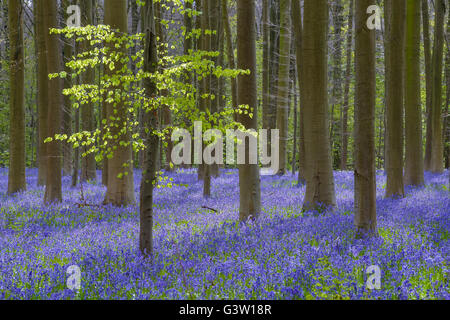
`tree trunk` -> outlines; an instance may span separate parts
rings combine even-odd
[[[240,75],[238,78],[238,105],[248,105],[253,111],[253,117],[243,114],[239,115],[239,121],[243,124],[246,129],[257,129],[257,106],[256,55],[255,4],[254,0],[237,0],[237,30],[239,30],[237,37],[237,68],[245,70],[250,70],[250,75]],[[238,165],[239,173],[240,203],[239,216],[241,221],[246,221],[250,218],[253,219],[257,218],[261,210],[261,202],[260,183],[259,168],[257,164],[250,164],[249,159],[249,147],[246,143],[245,154],[246,163]]]
[[[46,50],[45,40],[46,32],[44,22],[43,1],[36,1],[35,7],[36,13],[36,30],[37,38],[36,42],[37,46],[37,96],[38,118],[39,125],[38,132],[38,140],[39,138],[38,148],[39,152],[38,157],[38,173],[37,186],[44,186],[46,182],[47,170],[47,146],[44,142],[48,136],[48,78]]]
[[[386,197],[397,196],[404,196],[403,173],[403,114],[404,92],[404,76],[405,36],[406,0],[391,0],[387,19],[389,19],[390,29],[388,36],[387,43],[389,52],[388,56],[389,62],[389,66],[386,77],[387,90],[386,94],[387,104],[387,135],[386,168],[387,176]]]
[[[90,145],[82,146],[81,171],[81,182],[92,181],[96,182],[96,162],[94,153],[87,153],[92,146]],[[93,133],[94,129],[94,112],[92,103],[88,102],[87,104],[80,106],[81,110],[81,117],[82,131]],[[93,25],[93,19],[92,0],[84,0],[82,3],[82,26]],[[82,76],[82,84],[92,84],[95,80],[93,68],[88,68]],[[91,47],[86,39],[81,45],[81,50],[85,52],[89,51]]]
[[[327,39],[328,17],[328,3],[324,0],[305,0],[304,7],[303,54],[303,62],[305,69],[303,76],[304,86],[305,146],[307,166],[307,183],[304,204],[305,210],[316,208],[320,205],[334,206],[336,202],[335,197],[335,191],[330,148],[328,125],[328,97],[327,86],[328,82],[327,71]]]
[[[355,145],[355,170],[354,174],[355,180],[355,193],[354,197],[355,205],[355,216],[354,221],[357,237],[376,234],[377,223],[376,220],[376,179],[375,156],[375,101],[376,97],[375,54],[375,46],[376,30],[370,30],[366,27],[367,15],[367,8],[376,2],[373,0],[356,0],[355,53],[356,82],[355,89],[355,129],[354,133]]]
[[[425,148],[424,169],[429,172],[430,169],[431,154],[432,128],[431,118],[432,88],[432,62],[431,47],[430,32],[429,9],[428,0],[422,0],[422,13],[423,31],[424,53],[425,58],[426,92],[426,143]]]
[[[70,96],[64,95],[63,98],[64,103],[63,107],[62,124],[62,132],[68,136],[72,136],[72,104]],[[72,174],[73,166],[73,149],[70,143],[65,142],[62,144],[63,164],[63,176],[68,176]],[[63,55],[64,69],[67,74],[71,74],[71,70],[64,64],[70,60],[73,54],[73,46],[74,42],[73,40],[65,39],[63,47]],[[71,5],[69,0],[64,0],[63,5],[64,15],[65,19],[68,19],[69,15],[67,12],[67,8]],[[64,88],[68,89],[72,87],[72,80],[69,76],[63,79]]]
[[[303,41],[302,36],[302,15],[300,7],[300,0],[292,0],[292,15],[291,19],[292,19],[295,37],[296,51],[297,76],[300,95],[299,103],[300,107],[299,136],[299,162],[298,185],[303,184],[306,180],[306,165],[304,137],[304,99],[305,95],[304,88],[304,81],[306,78],[302,74],[304,71],[304,66],[302,52],[302,45]]]
[[[124,206],[136,203],[135,202],[132,157],[132,151],[131,144],[127,146],[120,145],[118,141],[111,141],[112,147],[118,147],[113,152],[112,158],[108,160],[108,181],[106,194],[104,203],[119,206]],[[122,102],[117,102],[113,104],[109,103],[106,104],[106,114],[108,123],[112,136],[118,135],[120,140],[126,143],[131,142],[129,129],[126,129],[126,133],[120,133],[127,121],[127,109]],[[112,29],[120,30],[119,31],[127,34],[127,4],[126,0],[105,1],[105,24],[110,25]],[[110,43],[106,43],[111,49],[122,55],[126,55],[127,51],[126,47],[117,49]],[[105,70],[108,75],[112,75],[122,68],[121,64],[117,63],[112,71],[108,68]],[[112,116],[116,119],[114,121],[110,120]],[[118,90],[121,88],[113,88],[113,90]],[[116,124],[120,128],[115,128]]]
[[[405,185],[414,185],[419,186],[424,184],[423,155],[421,104],[421,92],[420,79],[421,75],[420,64],[420,19],[421,15],[420,6],[421,2],[416,0],[407,0],[406,38],[405,69],[405,170]]]
[[[208,15],[210,2],[209,0],[202,0],[202,19],[201,23],[202,27],[202,51],[211,51],[211,37],[206,30],[210,30],[210,20]],[[211,189],[211,171],[208,165],[203,163],[199,168],[199,175],[203,182],[203,195],[205,198],[210,197]],[[202,81],[201,90],[202,95],[207,95],[211,93],[211,75],[206,75]],[[200,105],[203,112],[211,111],[211,101],[210,96],[206,98],[200,98]],[[203,147],[202,150],[203,153]]]
[[[262,0],[262,16],[263,48],[263,55],[262,78],[262,99],[263,121],[263,128],[266,128],[264,121],[267,121],[264,112],[266,112],[270,106],[270,94],[269,90],[270,86],[270,72],[269,74],[270,66],[270,19],[269,21],[270,0]],[[221,0],[225,3],[226,3],[226,0]]]
[[[8,7],[9,29],[10,53],[10,148],[8,186],[8,194],[13,194],[26,189],[25,169],[26,165],[25,142],[25,116],[24,93],[24,57],[23,34],[23,8],[21,2],[16,0],[8,0]]]
[[[443,58],[444,36],[444,21],[446,9],[445,0],[436,0],[436,10],[435,31],[432,62],[432,73],[433,77],[432,82],[432,97],[431,120],[432,124],[430,170],[434,173],[440,173],[444,172],[443,153],[442,119],[442,80]]]
[[[343,6],[341,0],[334,0],[332,7],[334,32],[333,55],[333,76],[332,103],[330,119],[330,138],[333,167],[337,167],[339,162],[339,147],[335,153],[334,147],[335,125],[336,122],[334,114],[336,109],[342,108],[342,74],[341,70],[342,56],[342,37],[343,15]]]
[[[350,85],[351,81],[352,59],[352,51],[353,29],[353,22],[354,0],[350,0],[348,20],[347,44],[346,63],[345,79],[344,92],[344,101],[342,109],[341,138],[341,153],[340,170],[347,170],[348,154],[348,121],[349,99]]]
[[[291,6],[291,0],[280,0],[280,41],[278,79],[277,108],[276,119],[277,127],[280,131],[279,140],[279,169],[278,174],[283,175],[286,173],[287,167],[287,147],[288,135],[289,89],[290,85],[289,76],[290,67],[291,29],[291,20],[290,16]]]
[[[297,83],[297,76],[295,73],[297,68],[293,68],[295,69],[293,82],[292,87],[292,92],[294,100],[294,119],[293,123],[294,135],[293,140],[294,138],[293,145],[292,165],[291,171],[292,169],[292,175],[294,175],[296,171],[297,159],[297,147],[298,119],[298,96],[296,87]]]
[[[153,192],[156,182],[157,162],[159,143],[159,136],[149,133],[146,138],[147,150],[146,148],[145,167],[142,174],[140,201],[140,228],[139,245],[141,253],[146,256],[150,256],[153,251],[152,237],[153,225]],[[146,0],[145,3],[142,25],[143,23],[143,31],[146,33],[144,55],[144,71],[152,73],[157,71],[158,58],[157,55],[157,44],[155,26],[153,0]],[[158,110],[146,111],[145,117],[145,127],[152,129],[157,129],[158,117]],[[144,82],[145,91],[147,96],[154,96],[157,92],[155,83],[147,78]]]
[[[278,82],[278,69],[279,49],[280,27],[280,18],[279,14],[280,10],[280,0],[271,0],[270,11],[270,50],[269,57],[270,61],[269,68],[269,74],[270,78],[269,87],[269,105],[267,106],[267,110],[263,110],[263,128],[269,130],[267,137],[270,142],[271,138],[270,130],[276,128],[276,115]],[[270,154],[271,149],[269,145],[268,149]]]
[[[444,152],[445,168],[450,169],[450,129],[448,125],[449,123],[449,119],[450,113],[449,115],[450,93],[450,49],[448,40],[448,36],[450,33],[450,14],[448,14],[448,18],[446,30],[446,48],[445,71],[446,93],[446,98],[444,120],[443,128],[444,146]]]
[[[236,67],[234,52],[234,48],[232,38],[231,29],[229,21],[228,14],[227,0],[222,0],[222,18],[226,37],[227,51],[227,56],[228,60],[229,68],[233,69],[237,68]],[[230,80],[231,82],[231,95],[233,108],[236,110],[238,106],[237,101],[237,81],[234,77]],[[235,121],[237,118],[237,114],[235,114]]]
[[[42,3],[44,15],[45,37],[46,52],[47,60],[48,74],[59,73],[62,65],[62,57],[60,44],[58,35],[50,35],[49,29],[54,28],[58,28],[57,13],[57,0],[50,0]],[[47,167],[46,184],[44,202],[49,203],[58,202],[62,201],[62,185],[61,181],[62,171],[62,163],[60,142],[56,141],[52,141],[47,144]],[[61,133],[62,112],[63,97],[62,92],[62,80],[59,78],[54,78],[48,81],[48,91],[49,95],[48,114],[48,136],[54,138],[55,135]]]
[[[211,33],[210,46],[210,50],[214,52],[218,52],[220,44],[219,32],[221,16],[221,0],[209,0],[209,22]],[[219,94],[220,96],[219,87],[219,78],[212,74],[210,78],[211,87],[210,92],[214,99],[210,102],[211,106],[211,113],[213,114],[219,112]],[[219,177],[219,166],[216,162],[210,165],[210,174],[215,177]],[[218,66],[219,57],[212,57],[212,62],[213,60],[215,66]]]

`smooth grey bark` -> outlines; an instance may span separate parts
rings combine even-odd
[[[277,127],[280,131],[279,138],[279,169],[278,174],[283,175],[287,172],[287,144],[288,138],[289,99],[290,77],[289,78],[290,64],[291,34],[291,17],[290,13],[291,9],[291,0],[280,0],[280,31],[279,54],[278,83],[277,102],[276,123]]]
[[[108,174],[107,189],[104,202],[106,204],[111,204],[115,206],[127,206],[136,202],[134,190],[132,155],[132,149],[131,144],[121,146],[119,141],[110,141],[111,147],[117,147],[113,152],[113,157],[108,160]],[[123,127],[126,123],[127,109],[123,102],[106,103],[106,114],[107,120],[112,136],[117,135],[124,143],[131,142],[130,132],[127,128],[125,133],[121,133]],[[126,0],[105,1],[105,24],[110,25],[112,29],[118,30],[124,33],[128,33],[127,4]],[[112,50],[116,50],[118,54],[126,55],[127,51],[126,47],[120,48],[115,48],[113,43],[106,43]],[[115,73],[122,68],[121,64],[117,63],[114,70],[105,69],[106,74],[110,75]],[[120,88],[109,88],[115,90]],[[115,124],[119,124],[117,128]],[[110,119],[113,117],[114,121]]]
[[[146,256],[150,256],[153,252],[153,193],[156,182],[157,162],[159,151],[159,137],[150,133],[146,137],[147,153],[145,160],[145,167],[143,170],[140,191],[140,223],[139,246],[141,253]],[[144,64],[144,71],[152,73],[157,71],[158,58],[157,53],[157,39],[155,28],[154,9],[153,0],[145,0],[143,19],[143,30],[145,33]],[[158,121],[158,110],[150,110],[144,115],[146,128],[156,129]],[[149,79],[144,79],[144,86],[147,97],[157,93],[156,84]]]
[[[355,167],[354,176],[355,192],[354,196],[355,208],[354,224],[355,224],[357,237],[362,237],[376,234],[377,225],[376,218],[376,178],[375,155],[375,107],[376,89],[375,66],[375,47],[376,31],[368,29],[366,25],[367,17],[367,8],[371,5],[375,4],[375,0],[356,0],[356,8],[355,15],[356,19],[355,32],[355,71],[356,75],[355,96],[355,127],[354,131],[355,147]]]
[[[328,126],[328,104],[327,45],[328,17],[328,2],[324,0],[304,0],[304,15],[303,44],[302,50],[304,71],[308,78],[303,78],[304,84],[305,147],[307,167],[306,178],[306,192],[303,206],[305,210],[314,209],[320,206],[335,206],[336,202]]]
[[[237,0],[237,30],[239,30],[237,37],[237,69],[250,70],[250,75],[239,75],[238,80],[238,105],[248,105],[253,111],[254,116],[250,118],[248,114],[240,114],[238,120],[243,124],[246,129],[257,129],[257,83],[256,79],[257,75],[256,60],[255,4],[254,0]],[[257,218],[261,210],[261,197],[259,169],[258,164],[249,164],[249,149],[247,143],[245,159],[247,163],[238,165],[239,173],[240,204],[239,215],[240,221],[244,221]]]
[[[304,68],[302,52],[302,45],[303,41],[302,36],[303,29],[302,22],[302,13],[300,7],[300,0],[292,0],[292,18],[293,26],[295,38],[296,58],[296,68],[297,72],[298,84],[300,95],[299,103],[300,107],[300,111],[299,114],[300,118],[299,123],[299,143],[298,141],[299,149],[299,162],[298,185],[304,184],[306,180],[306,163],[305,152],[304,129],[304,98],[305,94],[304,89],[305,76],[303,74]]]
[[[436,6],[435,31],[432,60],[432,96],[431,119],[432,126],[431,139],[431,148],[430,171],[434,173],[441,173],[444,171],[443,150],[442,121],[442,86],[444,35],[444,21],[446,10],[446,5],[445,0],[436,0]]]
[[[21,2],[14,0],[8,0],[8,7],[9,40],[10,46],[10,68],[9,72],[10,76],[10,137],[8,183],[8,194],[13,194],[26,189],[25,169],[26,159],[25,136],[24,74],[24,68],[23,17],[23,8]]]
[[[61,48],[59,44],[59,36],[54,34],[50,35],[49,30],[52,28],[58,28],[57,13],[57,0],[51,0],[41,4],[43,8],[45,32],[45,40],[48,74],[60,73],[62,64],[62,57]],[[45,203],[62,202],[62,159],[60,142],[54,140],[51,142],[47,143],[47,165],[46,180],[44,200]],[[47,81],[49,94],[48,99],[48,136],[54,138],[55,134],[61,134],[62,110],[63,99],[62,90],[62,81],[59,77]]]
[[[420,79],[421,75],[420,64],[420,32],[421,2],[416,0],[407,0],[406,38],[405,69],[405,166],[404,181],[405,185],[412,185],[419,186],[424,184],[423,153],[421,103],[421,90]]]
[[[47,166],[47,146],[44,142],[48,135],[48,79],[46,50],[45,39],[45,27],[44,22],[43,1],[39,0],[35,2],[36,30],[37,62],[37,97],[38,119],[39,128],[38,129],[38,173],[37,186],[45,186]]]
[[[348,119],[350,83],[351,83],[352,59],[353,26],[354,12],[354,0],[350,0],[348,19],[347,44],[346,42],[346,67],[345,76],[344,95],[344,99],[342,108],[341,131],[341,145],[340,170],[347,170],[348,154]]]
[[[403,136],[404,120],[403,116],[404,106],[404,80],[405,52],[406,0],[391,0],[389,4],[388,16],[390,27],[387,40],[389,65],[387,69],[386,82],[387,87],[386,96],[387,127],[386,128],[386,170],[387,176],[386,197],[397,196],[404,197],[403,170],[403,153],[404,141]]]

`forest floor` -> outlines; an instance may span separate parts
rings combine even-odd
[[[86,203],[96,205],[80,207],[80,187],[70,189],[70,177],[63,179],[63,203],[46,207],[42,204],[44,189],[36,186],[37,170],[27,170],[28,191],[10,197],[6,197],[7,169],[0,169],[0,299],[348,299],[450,299],[449,267],[450,199],[447,187],[448,176],[426,174],[426,187],[408,189],[404,199],[384,199],[385,177],[381,171],[377,173],[377,214],[379,237],[355,240],[353,222],[353,174],[349,172],[335,172],[337,208],[323,212],[301,212],[305,186],[295,186],[295,176],[262,177],[261,192],[263,211],[256,223],[238,224],[239,195],[237,170],[224,170],[220,177],[212,181],[212,197],[208,200],[202,199],[202,185],[193,169],[169,174],[175,184],[188,184],[188,188],[181,186],[158,189],[155,196],[154,239],[155,254],[151,262],[142,258],[138,250],[139,219],[137,207],[116,208],[101,206],[105,190],[100,184],[85,184],[83,188]],[[81,290],[73,291],[67,288],[67,268],[76,264],[81,270]],[[371,264],[381,268],[381,289],[370,290],[366,285],[371,275],[365,272]],[[136,199],[139,191],[140,172],[135,172]]]

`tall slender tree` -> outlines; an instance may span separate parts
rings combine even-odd
[[[333,167],[339,166],[339,148],[334,147],[335,143],[334,139],[336,130],[335,128],[337,121],[335,118],[335,111],[342,107],[342,91],[343,85],[342,80],[342,41],[343,13],[344,7],[341,0],[336,0],[332,2],[332,22],[334,31],[332,48],[333,52],[332,83],[332,95],[330,121],[330,137]]]
[[[222,17],[225,35],[226,39],[227,55],[229,67],[234,70],[236,66],[234,48],[230,24],[229,20],[227,0],[221,0],[222,6]],[[233,108],[236,110],[238,106],[237,101],[237,78],[231,78],[231,96]],[[236,120],[236,115],[235,118]]]
[[[151,129],[146,138],[147,152],[145,159],[145,167],[142,174],[140,200],[140,227],[139,246],[142,254],[148,256],[152,254],[153,250],[152,240],[153,228],[153,192],[156,182],[157,160],[159,152],[159,140],[158,136],[153,134]],[[146,0],[143,10],[142,19],[143,30],[145,34],[144,63],[144,72],[153,73],[157,71],[158,58],[157,53],[157,39],[155,27],[155,19],[153,0]],[[157,129],[158,123],[158,109],[147,111],[144,117],[147,128]],[[154,96],[157,92],[156,83],[150,79],[145,79],[144,84],[145,92],[147,96]]]
[[[71,136],[72,132],[72,104],[70,96],[64,95],[63,99],[64,103],[63,105],[62,126],[62,133],[68,135],[66,136]],[[63,175],[68,176],[72,174],[73,166],[73,149],[70,143],[62,143],[63,167]],[[64,64],[71,59],[74,49],[74,41],[69,39],[64,39],[63,50],[63,54],[64,70],[68,75],[71,69]],[[62,3],[64,15],[66,21],[69,17],[68,7],[72,4],[70,0],[64,0]],[[64,88],[72,88],[72,77],[67,77],[63,79]]]
[[[420,76],[421,76],[420,67],[420,32],[421,2],[416,0],[407,0],[406,38],[405,69],[405,164],[405,185],[422,185],[424,181],[422,130]]]
[[[278,76],[277,112],[276,117],[277,127],[280,131],[279,152],[279,174],[284,175],[287,169],[287,148],[288,134],[289,100],[290,79],[289,74],[290,69],[291,29],[291,0],[280,0],[280,43],[279,41],[280,50]]]
[[[306,180],[306,174],[305,176],[306,168],[305,148],[304,131],[304,98],[305,94],[304,89],[304,82],[305,76],[301,74],[304,70],[304,66],[302,52],[302,45],[303,41],[302,34],[303,30],[302,21],[302,14],[300,6],[300,0],[292,0],[292,18],[291,16],[295,37],[296,58],[297,80],[299,88],[300,96],[300,110],[299,114],[300,118],[299,125],[299,162],[298,185],[303,184]]]
[[[367,8],[375,4],[375,0],[356,0],[355,48],[355,69],[356,73],[355,96],[355,129],[354,133],[355,145],[355,169],[354,173],[355,179],[355,192],[354,196],[355,200],[355,215],[354,222],[356,229],[357,237],[375,234],[377,226],[376,217],[376,202],[375,147],[375,105],[376,89],[375,66],[375,45],[376,31],[367,29]]]
[[[81,182],[92,181],[96,181],[96,162],[94,154],[88,152],[92,145],[87,145],[82,148],[83,155],[81,161]],[[95,127],[94,120],[94,106],[92,102],[89,102],[81,106],[81,116],[82,130],[88,132],[92,133]],[[82,22],[83,26],[92,25],[93,23],[93,0],[85,0],[81,2],[82,6]],[[83,84],[93,84],[95,77],[94,70],[88,67],[82,76],[82,80]],[[88,39],[81,44],[81,50],[86,52],[86,51],[90,50],[90,44]]]
[[[108,159],[108,170],[107,189],[104,203],[119,206],[123,206],[135,203],[134,185],[133,176],[132,149],[130,142],[130,134],[127,121],[127,109],[122,100],[106,104],[106,118],[112,134],[120,137],[120,143],[111,141],[113,151],[112,158]],[[105,24],[111,26],[111,28],[123,33],[127,33],[128,29],[127,8],[127,0],[110,0],[105,2]],[[105,71],[107,75],[113,75],[123,67],[119,60],[112,71],[107,67]],[[116,48],[110,43],[106,44],[111,50],[115,50],[118,54],[127,55],[127,50],[125,47],[121,48]],[[121,90],[124,88],[118,87],[112,89]]]
[[[335,206],[335,192],[328,127],[328,94],[327,85],[328,81],[327,70],[327,41],[328,19],[328,2],[324,0],[305,0],[304,5],[303,53],[303,62],[305,70],[301,75],[305,76],[300,80],[304,82],[305,147],[307,166],[306,179],[307,183],[304,204],[305,209],[315,208],[320,205]]]
[[[257,102],[256,59],[255,0],[237,0],[237,30],[239,30],[237,37],[237,69],[250,70],[250,74],[246,75],[239,75],[238,80],[238,105],[248,105],[253,111],[253,118],[248,114],[239,114],[239,120],[246,129],[257,129]],[[238,165],[239,173],[240,204],[239,215],[241,221],[245,221],[250,218],[257,218],[261,210],[261,197],[259,168],[257,164],[250,164],[249,157],[250,150],[247,143],[245,150],[245,154],[246,163]]]
[[[38,118],[38,176],[37,183],[40,187],[45,185],[47,166],[47,146],[44,142],[48,136],[48,79],[46,49],[45,39],[46,33],[44,23],[43,1],[41,0],[36,1],[34,6],[36,21],[36,35],[37,57],[37,96]]]
[[[23,30],[24,26],[23,21],[23,9],[21,1],[13,0],[8,0],[8,7],[9,29],[10,53],[10,145],[8,187],[8,193],[12,194],[26,189],[25,168],[26,159],[25,150],[25,116],[24,93],[24,59]]]
[[[263,112],[268,110],[270,99],[269,89],[270,87],[270,76],[269,72],[270,66],[270,24],[269,15],[270,5],[269,7],[270,1],[268,0],[262,0],[262,21],[263,43],[263,55],[262,78],[262,108]],[[222,0],[222,2],[226,4],[227,0]],[[262,119],[265,119],[264,114]]]
[[[435,10],[436,10],[434,42],[432,60],[432,73],[433,77],[432,94],[431,121],[431,147],[430,170],[435,173],[441,173],[444,171],[443,150],[442,121],[442,83],[444,36],[444,23],[446,8],[446,0],[437,0]]]
[[[428,0],[422,0],[422,15],[423,31],[424,53],[426,84],[426,142],[425,147],[424,168],[426,171],[430,171],[431,151],[431,142],[432,138],[431,134],[432,126],[431,120],[432,96],[432,58],[431,47],[430,32],[429,9]]]
[[[346,67],[345,76],[344,95],[344,99],[342,108],[341,129],[341,139],[340,170],[347,170],[348,154],[348,117],[350,90],[351,77],[352,63],[352,46],[353,40],[354,0],[350,0],[349,6],[348,23],[347,40],[346,47]]]
[[[270,35],[269,58],[270,62],[269,67],[269,74],[270,78],[269,87],[269,103],[266,107],[267,109],[263,111],[263,128],[269,130],[268,135],[268,141],[271,141],[270,129],[276,129],[276,113],[278,82],[278,71],[279,47],[280,25],[280,0],[270,0]]]
[[[58,28],[57,5],[57,0],[45,1],[45,5],[41,0],[44,14],[45,38],[48,74],[60,73],[62,64],[62,54],[58,35],[50,34],[50,28]],[[59,141],[53,140],[47,144],[47,161],[46,184],[44,199],[45,203],[60,202],[62,199],[62,162],[61,147]],[[48,79],[48,92],[51,93],[48,97],[48,136],[53,137],[57,134],[61,134],[62,110],[63,99],[62,92],[62,82],[60,78]]]
[[[391,0],[389,3],[388,17],[390,26],[387,43],[389,52],[388,56],[389,62],[389,68],[387,68],[386,82],[387,88],[386,97],[387,105],[387,119],[386,136],[387,140],[386,159],[387,184],[386,189],[386,197],[396,196],[404,196],[403,171],[403,132],[404,78],[405,34],[406,0]]]

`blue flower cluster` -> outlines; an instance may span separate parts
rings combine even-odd
[[[353,223],[353,176],[351,172],[335,172],[337,208],[318,212],[301,212],[305,186],[296,186],[294,177],[262,177],[261,190],[263,212],[257,221],[244,224],[238,222],[239,191],[237,170],[226,170],[213,182],[211,199],[202,199],[202,187],[194,170],[180,170],[176,173],[165,173],[177,184],[188,184],[188,188],[177,186],[170,189],[157,189],[155,198],[154,239],[155,252],[152,262],[143,258],[138,251],[139,220],[137,206],[119,208],[101,205],[106,190],[99,184],[84,184],[83,191],[86,202],[97,206],[80,206],[80,187],[70,188],[70,177],[64,178],[64,198],[61,204],[44,206],[42,202],[44,189],[36,186],[37,170],[27,170],[28,191],[10,197],[6,195],[7,169],[0,169],[0,299],[449,299],[449,264],[450,200],[447,186],[448,172],[443,175],[426,174],[426,187],[408,188],[403,199],[384,199],[385,177],[381,171],[377,173],[377,215],[379,236],[369,239],[355,239]],[[67,267],[77,264],[81,271],[81,290],[70,290],[67,285]],[[380,267],[381,289],[372,289],[367,285],[370,275],[365,271],[372,265]],[[135,187],[138,195],[140,174],[136,173]]]

